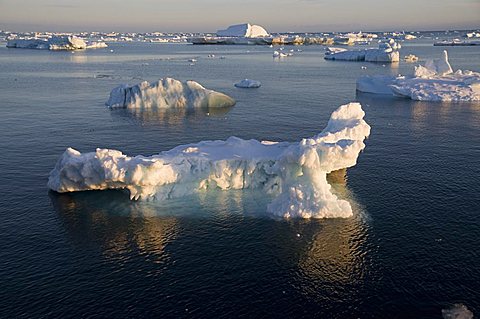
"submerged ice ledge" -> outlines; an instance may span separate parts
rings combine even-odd
[[[358,102],[341,106],[333,112],[326,128],[319,134],[296,143],[247,140],[231,137],[224,141],[204,141],[194,144],[182,145],[149,157],[140,156],[130,157],[117,150],[99,149],[93,152],[83,154],[71,148],[66,150],[50,173],[47,187],[58,192],[67,192],[91,190],[128,189],[131,199],[151,199],[162,200],[191,194],[212,188],[224,190],[235,189],[255,189],[276,196],[268,206],[267,211],[277,216],[311,218],[348,217],[352,215],[352,209],[347,201],[338,199],[332,192],[326,178],[330,172],[354,166],[360,153],[365,147],[364,141],[370,132],[370,127],[363,119],[365,114]]]
[[[424,66],[416,66],[413,76],[366,76],[360,77],[357,81],[357,90],[362,92],[378,94],[383,94],[411,98],[412,100],[427,101],[450,101],[459,102],[480,101],[480,73],[476,72],[458,70],[454,72],[448,60],[448,56],[447,51],[443,51],[443,55],[440,59],[432,60],[428,60]]]
[[[123,84],[113,89],[110,94],[109,100],[105,103],[108,107],[113,108],[123,107],[130,108],[165,108],[176,107],[183,108],[191,107],[195,108],[202,107],[209,108],[230,107],[236,104],[234,99],[222,93],[207,89],[195,81],[188,81],[182,82],[172,78],[165,78],[153,83],[145,81],[133,86]]]

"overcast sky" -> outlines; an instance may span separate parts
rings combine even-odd
[[[269,32],[296,31],[350,31],[363,30],[367,31],[386,30],[435,30],[480,28],[480,0],[341,0],[127,0],[0,0],[0,28],[16,31],[36,30],[41,31],[80,31],[84,30],[119,31],[212,32],[229,25],[246,22],[263,25]]]

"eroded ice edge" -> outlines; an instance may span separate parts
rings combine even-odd
[[[369,93],[392,95],[410,98],[413,100],[426,101],[450,101],[457,102],[480,101],[480,73],[471,71],[466,71],[458,70],[454,72],[448,60],[448,52],[444,50],[441,59],[429,60],[422,66],[416,66],[413,75],[409,76],[363,76],[358,79],[356,85],[358,91]]]
[[[47,187],[58,192],[66,192],[113,189],[128,189],[131,199],[151,199],[162,200],[179,197],[214,188],[223,190],[238,189],[253,189],[273,195],[274,199],[267,207],[268,212],[277,216],[311,218],[346,217],[352,216],[352,210],[349,202],[337,198],[331,191],[331,187],[327,182],[326,175],[333,171],[354,166],[360,153],[365,147],[364,141],[370,132],[370,127],[363,119],[365,114],[359,103],[351,103],[339,107],[331,116],[325,129],[319,134],[311,138],[303,139],[298,143],[245,140],[232,136],[225,141],[204,141],[194,144],[182,145],[149,157],[141,156],[130,157],[117,150],[99,149],[93,152],[83,154],[71,147],[66,150],[50,173]]]
[[[236,103],[234,99],[222,93],[207,89],[197,82],[193,81],[188,81],[182,82],[172,78],[165,78],[153,83],[145,81],[133,86],[125,84],[118,86],[111,91],[109,99],[105,104],[111,108],[137,108],[141,109],[162,108],[189,108],[201,108],[199,107],[209,108],[231,107]]]

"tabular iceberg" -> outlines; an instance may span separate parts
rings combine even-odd
[[[378,49],[350,50],[335,48],[329,48],[325,53],[325,59],[330,60],[360,61],[373,62],[399,62],[400,58],[399,51],[398,51],[401,47],[401,45],[392,39],[388,42],[380,43]]]
[[[41,49],[48,50],[81,50],[85,49],[106,48],[107,44],[103,42],[97,42],[87,43],[81,38],[74,36],[55,36],[48,38],[41,38],[19,39],[12,39],[7,41],[7,48]]]
[[[56,36],[46,39],[40,39],[36,38],[28,39],[17,39],[9,40],[6,46],[10,48],[19,48],[38,49],[61,50],[77,50],[86,49],[87,45],[85,41],[79,37],[73,36]]]
[[[442,59],[428,60],[425,65],[415,67],[414,76],[368,76],[360,77],[357,81],[357,90],[363,92],[378,94],[384,94],[405,97],[421,101],[480,101],[480,73],[476,72],[457,70],[455,73],[449,64],[447,51],[443,51]]]
[[[332,192],[326,178],[327,173],[356,165],[359,154],[365,147],[364,141],[370,132],[370,127],[363,119],[365,114],[358,102],[341,106],[333,112],[325,129],[319,134],[296,143],[247,140],[231,137],[224,141],[204,141],[194,144],[182,145],[149,157],[140,156],[130,157],[117,150],[99,149],[94,152],[82,154],[70,147],[66,150],[50,173],[47,187],[58,192],[67,192],[91,190],[128,189],[131,199],[154,199],[161,200],[183,196],[212,188],[224,190],[235,189],[257,189],[277,197],[268,205],[267,211],[278,216],[311,218],[348,217],[352,215],[352,209],[347,201],[338,199]]]
[[[109,99],[106,103],[107,107],[114,108],[122,107],[131,108],[150,108],[191,107],[196,108],[200,107],[207,108],[230,107],[236,104],[234,99],[222,93],[211,90],[205,88],[197,82],[193,81],[182,82],[171,78],[165,78],[151,84],[145,81],[133,86],[129,86],[125,84],[118,86],[111,91]]]

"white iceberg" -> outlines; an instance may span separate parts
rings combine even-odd
[[[165,78],[151,84],[145,81],[133,86],[129,86],[125,84],[118,86],[111,91],[110,96],[106,104],[109,108],[143,108],[147,109],[154,108],[190,108],[188,107],[197,108],[213,108],[230,107],[236,104],[234,99],[222,93],[211,90],[205,88],[197,82],[193,81],[182,82],[171,78]]]
[[[252,25],[248,23],[233,25],[224,30],[219,30],[216,32],[217,36],[222,37],[243,37],[248,38],[267,37],[269,36],[268,32],[262,27],[258,25]]]
[[[280,58],[287,57],[288,55],[282,52],[280,52],[276,50],[273,53],[273,57],[276,58]]]
[[[115,189],[128,189],[131,199],[150,199],[163,200],[200,192],[209,189],[257,189],[275,197],[266,210],[276,216],[289,217],[319,218],[352,216],[352,210],[348,201],[338,199],[331,191],[331,187],[327,181],[327,173],[354,166],[360,153],[365,147],[364,141],[370,132],[370,127],[363,119],[365,114],[358,102],[341,106],[333,112],[326,128],[318,135],[296,143],[247,140],[231,137],[224,141],[204,141],[194,144],[182,145],[149,157],[140,156],[130,157],[117,150],[99,149],[94,152],[82,154],[78,151],[71,148],[66,150],[50,173],[47,187],[58,192]]]
[[[86,49],[87,45],[85,41],[79,37],[73,36],[55,36],[47,39],[43,38],[19,39],[13,39],[8,41],[6,46],[9,48],[17,48],[38,49],[61,50],[77,50]]]
[[[411,98],[412,100],[427,101],[452,101],[457,102],[480,101],[480,73],[476,72],[457,70],[455,73],[449,64],[447,51],[444,51],[441,59],[429,60],[422,66],[416,66],[413,76],[365,76],[358,78],[356,87],[358,91],[369,93],[392,95]]]
[[[395,62],[399,62],[400,58],[399,50],[402,46],[391,38],[388,42],[380,43],[378,49],[374,49],[350,50],[334,48],[328,48],[325,54],[325,59],[330,60],[358,61],[375,62],[385,62],[390,63]]]
[[[261,86],[261,82],[259,81],[248,79],[244,79],[239,82],[234,84],[235,87],[242,88],[258,88]]]
[[[104,42],[90,42],[92,43],[88,43],[86,47],[88,49],[93,49],[106,48],[109,46]]]

